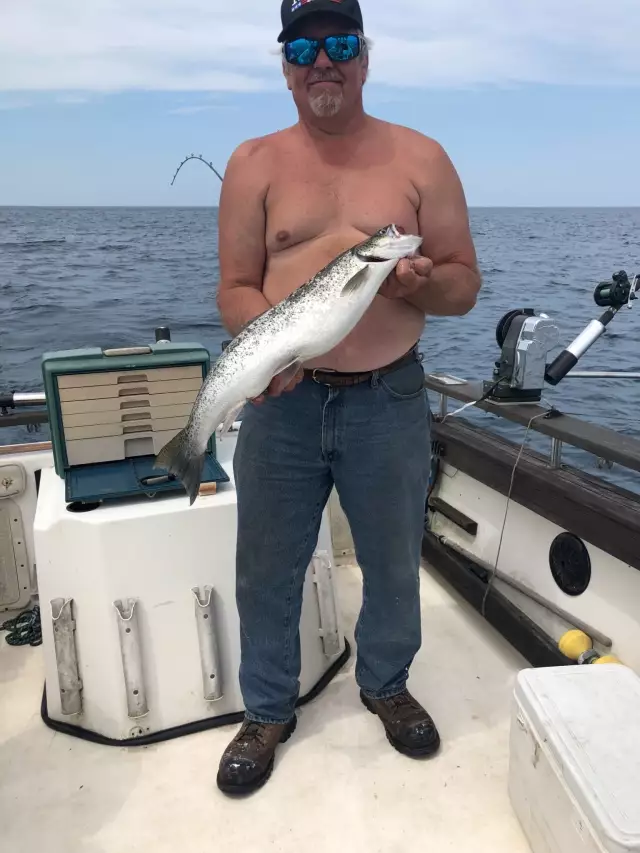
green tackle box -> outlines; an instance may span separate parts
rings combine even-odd
[[[114,349],[93,348],[45,353],[42,358],[42,369],[56,473],[65,480],[65,497],[68,502],[89,503],[137,495],[153,496],[160,492],[185,490],[180,481],[166,476],[166,470],[154,468],[155,457],[165,444],[186,425],[198,392],[210,366],[209,352],[199,344],[162,341],[155,344]],[[228,482],[229,477],[217,461],[215,439],[213,434],[209,441],[201,483]]]

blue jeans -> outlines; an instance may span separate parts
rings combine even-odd
[[[419,569],[430,467],[430,413],[422,366],[418,356],[407,365],[358,385],[341,388],[326,386],[306,377],[292,392],[245,407],[234,460],[238,505],[236,588],[241,630],[240,683],[248,719],[279,724],[292,719],[299,691],[300,658],[299,626],[304,578],[317,543],[322,514],[334,483],[352,532],[357,559],[363,575],[363,600],[355,632],[357,648],[355,679],[366,696],[383,698],[404,690],[410,665],[421,644]]]

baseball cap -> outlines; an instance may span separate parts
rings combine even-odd
[[[354,26],[363,30],[363,21],[362,14],[358,0],[283,0],[281,7],[281,14],[282,30],[278,38],[279,43],[285,41],[287,32],[291,26],[310,14],[322,12],[330,12],[351,20]]]

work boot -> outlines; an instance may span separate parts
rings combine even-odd
[[[423,707],[406,690],[389,698],[377,699],[369,697],[360,691],[361,701],[370,712],[377,715],[383,723],[388,740],[396,750],[409,757],[422,757],[429,756],[436,752],[440,745],[440,738],[433,720]]]
[[[256,722],[245,719],[244,723],[223,754],[220,763],[217,778],[217,784],[220,790],[228,794],[248,794],[258,789],[268,780],[273,770],[275,752],[278,744],[287,741],[296,728],[297,720],[295,715],[290,722],[285,724],[269,724]]]

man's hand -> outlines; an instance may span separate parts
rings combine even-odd
[[[276,375],[271,381],[265,392],[252,400],[253,403],[260,404],[263,402],[266,396],[271,396],[276,397],[287,391],[293,390],[302,379],[304,375],[303,368],[299,367],[292,376],[290,371]]]
[[[399,261],[395,269],[380,288],[379,294],[387,298],[406,298],[414,295],[424,288],[428,283],[434,266],[430,259],[420,255],[409,258],[404,258]]]

